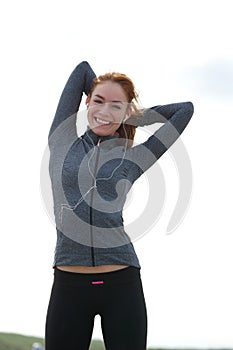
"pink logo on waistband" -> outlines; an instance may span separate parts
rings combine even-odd
[[[93,285],[97,285],[104,284],[104,281],[93,281],[91,282]]]

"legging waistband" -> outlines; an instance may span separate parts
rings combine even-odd
[[[71,272],[60,270],[55,267],[54,270],[54,281],[59,283],[85,285],[94,285],[115,284],[128,283],[128,282],[140,279],[140,269],[136,267],[130,266],[125,268],[108,272],[98,273],[81,273]]]

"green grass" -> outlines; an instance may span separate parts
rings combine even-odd
[[[43,347],[44,345],[44,339],[39,337],[29,336],[19,334],[11,333],[0,333],[0,350],[32,350],[32,344],[34,343],[38,343],[42,344]],[[91,345],[89,350],[105,350],[104,346],[103,341],[99,340],[92,340]],[[148,350],[154,350],[156,349],[148,348]],[[166,350],[164,349],[159,349],[162,350]],[[181,349],[184,350],[186,349]]]
[[[38,343],[42,344],[44,347],[44,339],[37,337],[27,336],[18,334],[10,333],[0,333],[0,350],[32,350],[32,344],[37,342]],[[103,341],[99,340],[92,340],[89,350],[105,350],[104,346]],[[149,349],[152,350],[154,349]]]
[[[0,350],[32,350],[32,344],[38,342],[36,343],[41,343],[44,347],[44,339],[42,338],[17,334],[11,333],[0,333]],[[105,350],[104,346],[103,341],[99,340],[92,340],[91,345],[89,350]],[[149,349],[152,350],[154,349]]]
[[[32,344],[37,342],[40,343],[44,346],[44,341],[42,338],[30,336],[26,336],[18,334],[10,333],[0,333],[0,350],[32,350]]]
[[[32,350],[32,344],[37,342],[44,346],[44,339],[39,337],[27,336],[18,334],[10,333],[0,333],[0,350]],[[91,343],[90,350],[105,350],[103,343],[101,340],[93,340]]]
[[[90,350],[105,350],[105,348],[103,342],[100,340],[92,340],[90,348]]]
[[[32,350],[32,344],[37,342],[44,346],[44,339],[39,337],[27,336],[18,334],[10,333],[0,333],[0,350]],[[103,343],[101,340],[93,340],[91,343],[90,350],[105,350]]]

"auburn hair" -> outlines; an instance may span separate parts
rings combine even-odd
[[[122,73],[114,72],[110,72],[112,73],[107,73],[99,76],[93,80],[89,95],[91,96],[96,86],[104,82],[109,81],[117,83],[121,86],[125,93],[127,97],[129,105],[129,108],[134,116],[139,116],[140,112],[136,106],[136,103],[138,103],[138,95],[136,91],[135,92],[135,87],[132,81],[129,77]],[[127,139],[128,141],[128,147],[132,146],[136,130],[136,126],[129,123],[122,123],[117,131],[119,134],[120,138]]]

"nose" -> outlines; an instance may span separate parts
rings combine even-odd
[[[111,108],[109,103],[104,103],[100,106],[98,107],[100,107],[99,110],[100,115],[104,116],[105,114],[106,116],[111,112]]]

